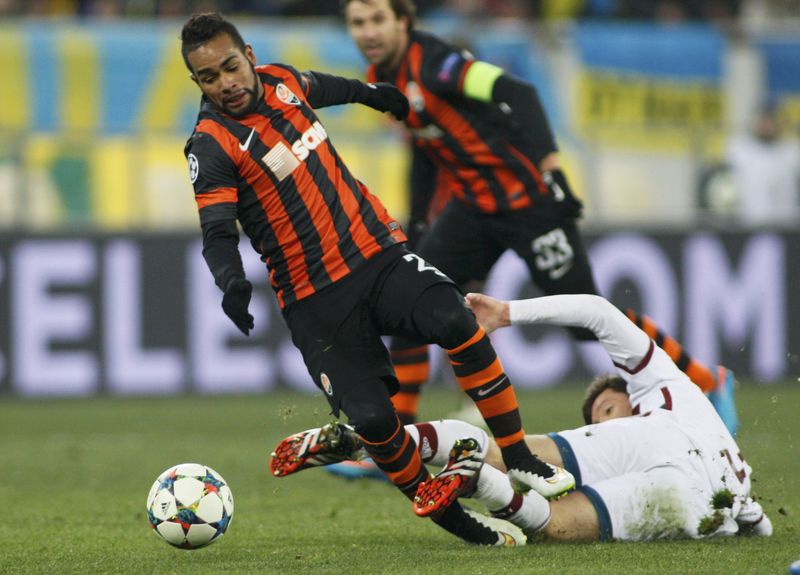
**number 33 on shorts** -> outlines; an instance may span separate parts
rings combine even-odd
[[[536,266],[540,271],[548,273],[550,279],[555,280],[560,279],[571,269],[574,257],[574,252],[564,231],[559,227],[534,239],[531,244],[532,250],[536,256],[535,260]]]

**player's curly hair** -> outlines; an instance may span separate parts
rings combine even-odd
[[[582,407],[582,412],[585,424],[592,424],[592,408],[595,401],[600,394],[607,389],[622,392],[627,394],[627,385],[624,379],[616,375],[608,374],[595,377],[586,390]]]
[[[227,34],[238,48],[244,53],[246,44],[235,25],[228,21],[218,12],[194,13],[184,25],[181,32],[181,52],[187,68],[192,71],[191,67],[188,61],[188,54],[221,34]]]
[[[412,0],[389,0],[390,7],[398,19],[403,17],[407,18],[409,31],[413,29],[416,23],[416,6]],[[340,0],[340,7],[343,15],[346,8],[353,0]],[[357,0],[371,5],[372,0]]]

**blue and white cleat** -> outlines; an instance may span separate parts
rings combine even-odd
[[[736,436],[738,429],[738,415],[735,400],[735,387],[737,384],[733,372],[723,366],[718,366],[716,386],[707,396],[710,401],[728,429],[732,436]]]
[[[326,466],[325,469],[328,473],[348,479],[374,479],[388,481],[388,478],[374,462],[371,458],[367,457],[363,459],[350,461],[344,461]]]

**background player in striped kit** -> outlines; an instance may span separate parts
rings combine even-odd
[[[402,246],[407,237],[376,197],[347,170],[313,108],[356,101],[402,118],[409,112],[407,99],[389,84],[369,84],[315,72],[300,73],[290,66],[275,64],[257,66],[254,53],[231,23],[215,13],[193,15],[182,29],[182,55],[203,96],[198,121],[185,149],[203,234],[203,255],[223,295],[222,309],[246,336],[255,325],[248,308],[253,287],[245,276],[238,248],[238,221],[265,263],[286,323],[316,385],[323,390],[334,414],[345,412],[376,463],[408,498],[427,475],[414,443],[397,418],[389,396],[397,384],[382,334],[405,334],[446,348],[461,386],[475,401],[496,437],[511,474],[519,484],[553,496],[574,484],[570,474],[540,461],[526,447],[515,394],[488,338],[464,305],[460,293],[448,277]],[[469,542],[488,544],[504,543],[506,539],[457,506],[434,519],[438,524]]]
[[[557,144],[535,87],[516,78],[496,66],[473,58],[469,53],[417,28],[413,0],[340,0],[350,36],[369,63],[367,79],[392,82],[408,96],[412,109],[405,122],[411,137],[412,160],[410,174],[411,219],[407,227],[419,239],[415,251],[453,279],[463,290],[476,290],[505,249],[512,249],[525,261],[535,284],[545,293],[598,293],[577,224],[582,208],[562,170]],[[415,420],[420,388],[429,378],[428,347],[410,338],[393,338],[391,350],[401,389],[392,399],[403,422]],[[681,358],[681,348],[667,345],[668,354],[691,373],[693,380],[709,392],[718,393],[717,408],[727,399],[723,416],[735,433],[736,415],[731,396],[733,379],[724,369],[716,375],[699,363]],[[428,205],[439,181],[450,186],[453,198],[426,232]],[[585,329],[570,328],[577,339],[594,339]],[[648,320],[648,329],[656,327]]]

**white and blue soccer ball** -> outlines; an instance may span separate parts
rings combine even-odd
[[[224,479],[210,467],[195,463],[184,463],[172,467],[163,472],[153,484],[147,498],[147,514],[151,527],[163,540],[172,545],[184,549],[194,549],[208,545],[218,540],[228,529],[233,515],[234,503],[231,491]]]

